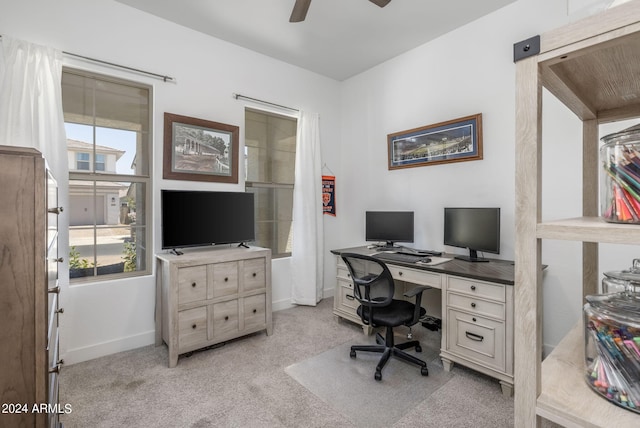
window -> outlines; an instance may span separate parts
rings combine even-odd
[[[150,226],[150,208],[151,177],[150,170],[151,148],[151,87],[100,75],[64,68],[62,80],[62,93],[69,164],[69,204],[70,278],[74,281],[110,279],[149,273],[151,264]]]
[[[292,218],[297,119],[258,110],[245,109],[245,153],[246,191],[254,193],[256,202],[256,245],[271,249],[273,258],[291,255],[292,235]]]
[[[80,153],[76,153],[76,169],[79,170],[89,171],[90,167],[90,154],[88,153],[82,153],[78,152]]]

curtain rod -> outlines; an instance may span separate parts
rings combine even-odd
[[[297,109],[278,104],[258,99],[239,94],[235,93],[232,93],[233,97],[237,100],[241,98],[242,99],[249,100],[267,105],[274,106],[280,108],[289,110],[297,112],[299,112],[299,110]]]
[[[85,56],[64,51],[62,51],[63,54],[93,62],[111,66],[135,72],[143,74],[157,78],[166,82],[170,81],[174,83],[175,78],[168,76],[142,70],[131,67],[109,62]],[[3,37],[0,35],[0,39]]]

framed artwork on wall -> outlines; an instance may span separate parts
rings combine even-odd
[[[482,151],[482,114],[477,114],[400,132],[389,134],[387,138],[388,148],[388,170],[464,161],[481,160],[483,156]]]
[[[211,121],[168,113],[164,113],[164,142],[163,165],[163,178],[168,179],[232,183],[238,183],[238,165],[239,127]]]

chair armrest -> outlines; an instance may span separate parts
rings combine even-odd
[[[415,297],[415,306],[414,315],[412,320],[409,325],[413,325],[417,323],[420,317],[421,302],[422,294],[424,291],[432,289],[434,287],[426,286],[417,286],[403,294],[406,298]]]
[[[416,287],[412,289],[405,293],[404,294],[405,297],[413,297],[422,292],[429,289],[433,288],[429,286],[416,286]]]

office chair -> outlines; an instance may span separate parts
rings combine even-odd
[[[382,370],[392,356],[420,366],[422,376],[428,376],[428,369],[425,362],[403,351],[409,348],[415,348],[416,352],[422,352],[419,341],[412,341],[395,345],[393,328],[403,325],[410,327],[418,322],[427,312],[420,306],[423,291],[432,288],[427,286],[418,286],[403,295],[408,298],[415,297],[415,304],[405,300],[394,299],[395,287],[394,280],[391,273],[385,263],[373,257],[354,253],[345,253],[340,254],[350,273],[354,287],[354,296],[360,304],[356,311],[364,324],[374,327],[386,327],[386,333],[384,339],[380,333],[376,333],[376,345],[351,345],[350,358],[356,358],[356,351],[383,353],[376,368],[374,378],[379,382],[382,378]]]

